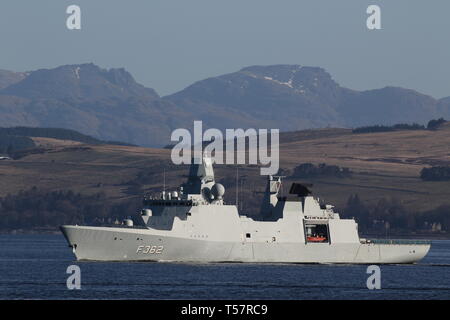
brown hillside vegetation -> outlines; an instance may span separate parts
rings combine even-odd
[[[310,162],[316,164],[323,163],[350,168],[354,173],[351,178],[339,179],[318,179],[314,181],[316,194],[321,195],[339,205],[343,204],[351,193],[358,193],[365,201],[374,201],[388,197],[400,199],[406,207],[416,210],[424,210],[434,208],[440,205],[450,203],[450,182],[424,182],[419,177],[422,168],[434,165],[450,165],[450,126],[448,122],[438,130],[410,130],[390,132],[355,134],[343,133],[335,136],[284,143],[281,148],[282,167],[291,168],[299,163]]]
[[[424,182],[419,177],[419,172],[424,167],[432,165],[450,165],[450,126],[448,122],[438,130],[412,130],[390,132],[355,134],[346,129],[327,129],[311,130],[282,134],[280,147],[281,167],[285,172],[291,172],[294,167],[302,163],[337,165],[341,167],[348,167],[353,173],[351,177],[339,178],[317,178],[307,180],[314,184],[313,191],[319,197],[340,207],[344,206],[349,196],[357,193],[364,202],[373,203],[383,198],[393,198],[398,200],[414,212],[432,209],[444,204],[450,204],[450,182]],[[187,167],[172,165],[170,159],[170,150],[124,146],[76,144],[69,141],[63,142],[50,139],[39,139],[39,150],[15,160],[0,160],[0,198],[33,187],[46,191],[63,190],[71,190],[85,194],[104,193],[109,201],[116,202],[141,196],[146,193],[162,189],[164,169],[166,173],[167,188],[178,186],[186,173]],[[249,213],[256,213],[257,203],[260,199],[260,193],[256,192],[264,189],[265,178],[259,175],[259,168],[252,166],[239,166],[239,176],[247,176],[240,194],[240,206]],[[227,186],[225,198],[230,204],[235,202],[235,183],[236,171],[235,166],[224,166],[216,166],[216,178]],[[291,182],[297,179],[287,177],[284,188],[286,192]]]

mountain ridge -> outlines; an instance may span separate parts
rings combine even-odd
[[[60,66],[52,69],[40,69],[26,73],[0,72],[0,126],[25,126],[58,127],[76,130],[103,140],[116,140],[144,146],[163,146],[169,142],[171,132],[178,128],[191,128],[194,120],[202,120],[205,128],[279,128],[282,132],[316,128],[335,127],[355,127],[379,124],[414,123],[426,124],[430,119],[450,116],[450,96],[439,100],[414,90],[389,86],[383,88],[361,91],[341,87],[324,68],[284,64],[265,66],[247,66],[235,72],[211,77],[195,82],[179,92],[161,97],[154,89],[148,88],[136,82],[131,74],[122,68],[103,69],[91,63]]]
[[[20,81],[27,77],[28,73],[18,72],[12,72],[14,71],[4,70],[0,69],[0,90]]]

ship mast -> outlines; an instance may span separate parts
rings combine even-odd
[[[240,168],[236,167],[236,206],[238,209],[238,196],[239,188],[238,169]]]
[[[163,197],[165,200],[165,194],[166,184],[165,169],[164,167],[163,170]]]

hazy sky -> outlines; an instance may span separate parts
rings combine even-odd
[[[217,75],[236,71],[247,65],[294,64],[324,67],[343,86],[355,89],[371,89],[391,85],[408,87],[439,98],[450,95],[450,1],[446,0],[304,0],[72,0],[0,0],[0,69],[22,71],[54,67],[59,65],[92,62],[104,68],[125,67],[140,83],[153,88],[161,95],[175,92],[198,80]],[[378,4],[381,8],[382,30],[368,30],[366,26],[366,10],[369,4]],[[67,30],[66,25],[66,7],[72,4],[81,6],[82,30]]]

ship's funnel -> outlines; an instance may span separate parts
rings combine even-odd
[[[289,193],[292,194],[298,195],[300,197],[305,197],[312,193],[308,188],[312,187],[312,184],[308,184],[292,183]]]

